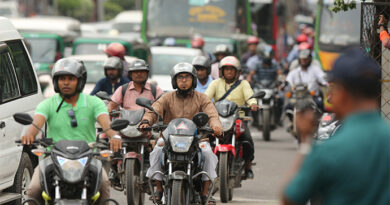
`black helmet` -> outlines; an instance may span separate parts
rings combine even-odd
[[[149,72],[149,67],[145,62],[145,61],[141,59],[138,59],[136,60],[130,65],[128,73],[129,72],[130,74],[130,72],[135,71],[144,70]]]
[[[207,69],[207,74],[209,75],[211,72],[211,64],[209,58],[204,56],[198,56],[193,59],[192,64],[195,68],[199,67],[203,67]]]
[[[176,76],[181,73],[188,73],[192,75],[193,79],[192,84],[192,88],[196,88],[197,84],[197,74],[195,68],[192,64],[188,63],[177,63],[173,68],[171,74],[171,81],[173,89],[177,89],[178,88],[176,80]]]
[[[58,77],[64,75],[72,75],[76,77],[77,77],[78,81],[76,92],[82,92],[83,89],[86,83],[87,77],[87,72],[83,62],[80,60],[78,60],[70,58],[64,58],[59,60],[54,64],[54,65],[52,70],[53,82],[55,92],[59,93],[60,91],[58,85]]]
[[[110,57],[105,61],[104,66],[103,65],[105,72],[106,77],[107,75],[107,69],[117,69],[118,71],[118,77],[121,77],[123,72],[123,65],[122,61],[119,57],[113,56],[111,57]]]

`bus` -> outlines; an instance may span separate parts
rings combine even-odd
[[[198,34],[209,37],[224,37],[231,38],[236,34],[252,34],[250,7],[248,0],[143,0],[143,20],[141,30],[141,35],[145,42],[155,39],[160,39],[162,42],[165,38],[174,37],[179,45],[189,46],[190,39],[193,35]]]
[[[360,46],[360,24],[361,6],[359,2],[355,8],[347,11],[340,11],[336,13],[332,12],[329,8],[333,6],[333,0],[319,0],[317,11],[317,16],[315,24],[315,33],[316,33],[314,45],[314,50],[317,58],[321,64],[324,71],[329,71],[334,61],[345,48],[352,46]]]

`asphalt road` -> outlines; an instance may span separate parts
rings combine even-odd
[[[228,204],[263,205],[275,205],[279,203],[279,196],[282,180],[291,164],[295,156],[297,146],[292,136],[285,131],[285,128],[279,128],[271,133],[271,142],[266,142],[262,140],[262,134],[256,128],[250,127],[253,136],[256,150],[255,151],[255,160],[256,164],[253,168],[255,179],[243,181],[241,188],[234,189],[233,200]],[[118,201],[122,205],[127,204],[124,192],[119,192],[111,189],[111,196]],[[147,194],[144,203],[148,205],[154,204],[148,200],[149,196]],[[222,204],[219,200],[219,191],[214,196],[217,200],[217,204]]]

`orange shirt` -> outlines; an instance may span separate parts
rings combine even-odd
[[[387,48],[390,49],[390,36],[388,32],[387,31],[384,31],[380,32],[380,40],[381,40],[383,45]]]

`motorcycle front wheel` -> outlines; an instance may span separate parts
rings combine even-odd
[[[174,205],[185,205],[186,203],[186,189],[184,180],[173,180],[172,187],[172,193],[171,204]]]
[[[232,188],[230,188],[229,183],[229,173],[228,156],[228,152],[221,152],[219,156],[219,160],[218,173],[220,180],[220,188],[219,186],[220,198],[222,203],[226,203],[230,200],[232,200],[233,192]]]
[[[127,159],[125,165],[125,176],[126,190],[126,194],[127,204],[130,205],[142,205],[144,204],[144,200],[145,194],[140,192],[139,187],[138,189],[139,177],[139,171],[137,174],[137,170],[139,170],[139,166],[135,159]]]

